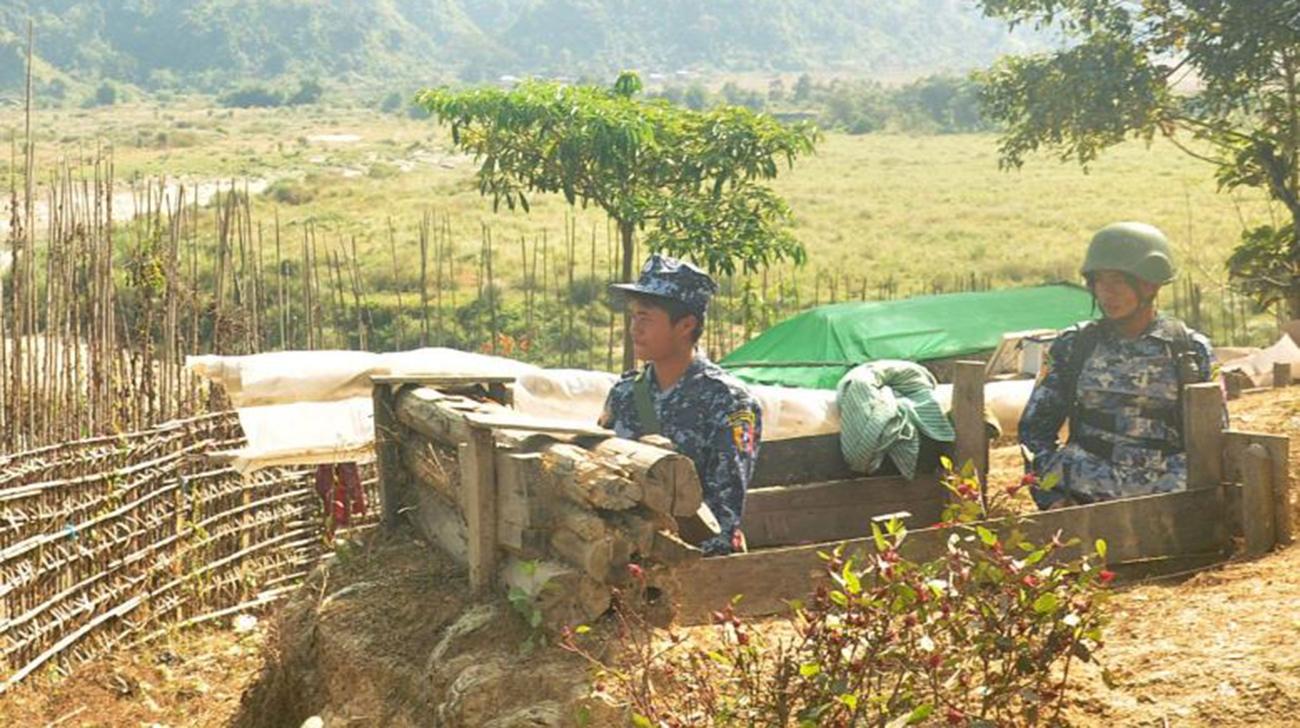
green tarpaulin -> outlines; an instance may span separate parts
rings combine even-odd
[[[841,377],[855,364],[886,359],[923,361],[961,356],[995,349],[1004,333],[1042,328],[1059,329],[1094,316],[1090,292],[1079,286],[1063,283],[1013,289],[925,296],[896,301],[852,302],[818,307],[781,322],[722,359],[722,365],[746,382],[833,390]]]

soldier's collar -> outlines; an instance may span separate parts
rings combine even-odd
[[[1153,338],[1166,343],[1172,343],[1178,337],[1170,319],[1158,314],[1156,318],[1134,339]],[[1101,319],[1101,328],[1107,338],[1122,338],[1111,322]]]

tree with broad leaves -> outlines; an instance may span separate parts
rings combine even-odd
[[[805,250],[789,231],[791,213],[786,203],[762,182],[776,177],[783,161],[788,167],[801,155],[811,153],[820,134],[809,124],[786,126],[771,117],[731,106],[701,112],[640,98],[641,82],[636,74],[625,71],[611,88],[528,80],[513,88],[430,89],[420,92],[416,101],[450,126],[455,146],[476,156],[479,192],[493,198],[493,207],[529,210],[529,196],[535,193],[562,193],[570,204],[593,204],[606,212],[617,224],[622,250],[621,281],[632,281],[636,232],[647,229],[647,248],[693,259],[715,273],[751,272],[779,260],[805,261]],[[630,335],[624,331],[624,368],[634,367]]]
[[[985,111],[1006,128],[1001,140],[1002,165],[1018,168],[1029,154],[1043,148],[1085,165],[1095,159],[1100,151],[1127,138],[1167,138],[1187,154],[1214,165],[1220,189],[1256,188],[1284,209],[1286,222],[1247,229],[1227,264],[1231,279],[1262,308],[1282,302],[1292,318],[1300,317],[1300,0],[979,0],[984,12],[1014,25],[1028,24],[1061,32],[1068,42],[1059,52],[1003,59],[979,76]]]

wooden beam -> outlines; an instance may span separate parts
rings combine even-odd
[[[492,431],[473,427],[466,442],[459,446],[462,502],[467,526],[468,543],[469,577],[471,588],[480,593],[485,592],[492,584],[496,570],[497,538],[497,503],[495,469],[495,446]]]
[[[1285,388],[1291,386],[1293,379],[1293,370],[1290,362],[1275,362],[1273,365],[1273,388]]]
[[[1249,444],[1242,456],[1243,485],[1241,511],[1246,555],[1253,558],[1261,556],[1271,550],[1275,543],[1275,538],[1271,474],[1267,449],[1259,444]]]
[[[377,470],[380,487],[382,522],[385,527],[391,529],[397,526],[402,499],[400,492],[403,486],[404,476],[397,447],[397,440],[400,427],[393,409],[393,394],[389,387],[380,385],[373,388],[372,393]]]
[[[1181,557],[1224,558],[1229,545],[1224,522],[1217,508],[1219,500],[1217,490],[1196,490],[1140,497],[1038,513],[1028,518],[1020,530],[1030,541],[1045,542],[1059,531],[1065,539],[1080,538],[1080,545],[1061,551],[1064,558],[1076,556],[1084,549],[1090,550],[1098,538],[1108,543],[1108,561],[1118,572],[1130,562],[1142,562],[1149,572],[1183,562]],[[686,623],[703,623],[711,611],[721,608],[738,593],[744,596],[736,608],[751,616],[784,612],[789,600],[805,598],[826,575],[817,553],[831,550],[837,543],[821,543],[703,559],[680,570],[680,615]],[[907,557],[922,560],[941,557],[954,530],[930,528],[909,532],[902,548]],[[842,542],[849,553],[873,549],[871,538]],[[1010,528],[1004,523],[992,525],[1004,532]]]
[[[1224,407],[1221,389],[1217,383],[1206,383],[1189,385],[1184,388],[1184,410],[1183,417],[1185,446],[1188,462],[1188,489],[1211,489],[1216,492],[1223,481],[1224,423]]]

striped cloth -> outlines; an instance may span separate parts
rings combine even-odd
[[[856,471],[868,473],[878,470],[887,455],[902,474],[909,479],[914,478],[920,447],[920,433],[938,441],[951,442],[956,437],[947,416],[934,396],[936,381],[931,373],[920,365],[908,361],[881,360],[860,365],[849,371],[837,385],[837,401],[841,418],[841,449],[846,462]]]

